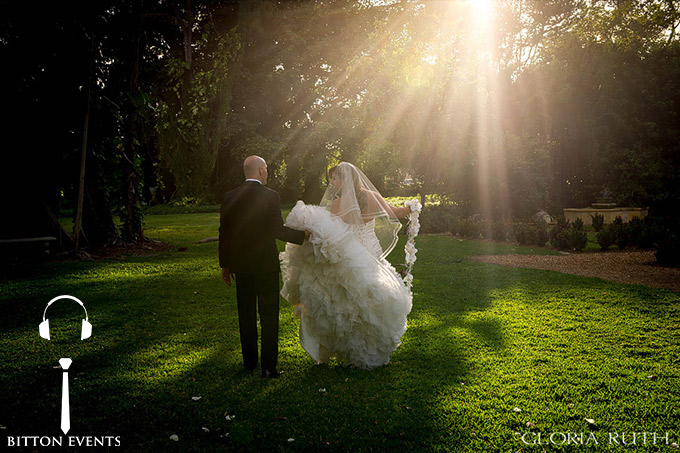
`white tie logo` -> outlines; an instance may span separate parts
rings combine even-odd
[[[68,374],[68,369],[73,361],[69,358],[63,358],[59,360],[59,362],[63,370],[62,389],[61,423],[61,428],[65,435],[70,429],[70,418],[69,397]]]
[[[63,358],[58,361],[63,370],[62,385],[61,425],[62,430],[66,435],[70,428],[70,416],[69,395],[68,370],[73,361],[69,358]],[[76,301],[84,309],[86,318],[82,320],[81,340],[89,338],[92,333],[92,326],[89,322],[87,311],[83,303],[78,299],[69,295],[61,295],[49,301],[43,315],[43,320],[39,326],[39,332],[41,337],[50,340],[49,321],[46,317],[47,308],[59,299],[70,299]]]

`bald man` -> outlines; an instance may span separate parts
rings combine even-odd
[[[279,316],[279,276],[280,268],[276,238],[301,245],[309,233],[284,227],[281,211],[280,200],[278,193],[266,187],[268,173],[266,161],[258,156],[249,156],[244,162],[245,183],[225,194],[222,201],[219,234],[219,259],[223,280],[231,287],[233,274],[236,282],[239,328],[244,366],[249,373],[257,369],[258,351],[257,313],[259,312],[261,328],[261,365],[263,377],[276,378],[281,374],[277,369]]]

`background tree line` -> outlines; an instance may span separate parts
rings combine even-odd
[[[270,164],[270,185],[280,191],[284,201],[319,201],[327,167],[339,160],[355,161],[387,195],[437,194],[458,205],[465,215],[481,214],[492,219],[529,217],[540,208],[557,214],[562,208],[589,205],[605,187],[611,190],[620,204],[649,206],[654,214],[678,222],[673,202],[679,198],[680,50],[678,35],[680,2],[672,0],[499,0],[486,12],[465,1],[347,1],[105,0],[82,5],[1,1],[0,52],[6,112],[3,192],[11,218],[3,228],[3,236],[23,234],[45,222],[38,216],[76,208],[81,188],[83,243],[97,246],[121,238],[129,242],[143,237],[141,204],[190,197],[213,202],[242,180],[241,161],[249,154],[261,154]],[[79,182],[84,155],[84,184]]]

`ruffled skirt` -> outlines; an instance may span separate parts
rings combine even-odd
[[[407,329],[407,317],[412,307],[412,296],[395,270],[386,260],[376,258],[362,242],[356,229],[322,207],[307,205],[299,201],[287,217],[286,225],[292,228],[312,231],[312,237],[302,245],[288,244],[281,254],[283,282],[282,294],[294,307],[294,313],[300,320],[300,341],[302,346],[317,363],[323,363],[334,357],[347,365],[369,369],[387,364],[393,351],[400,345],[400,339]]]

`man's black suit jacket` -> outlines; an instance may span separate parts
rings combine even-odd
[[[219,257],[220,267],[227,268],[234,273],[250,273],[279,272],[280,268],[276,239],[299,244],[303,244],[305,232],[292,229],[284,226],[281,214],[280,199],[278,193],[255,181],[246,181],[240,186],[224,194],[221,209],[219,236]]]

